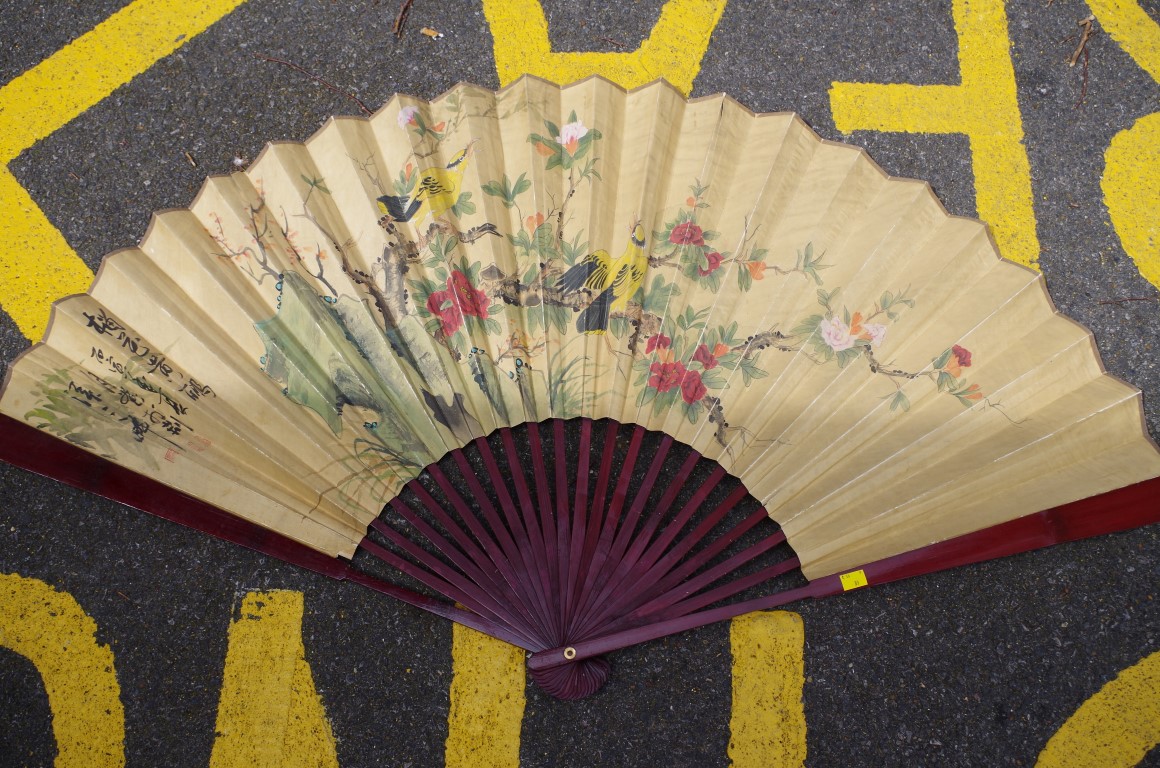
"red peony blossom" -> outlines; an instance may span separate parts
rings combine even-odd
[[[958,345],[954,345],[951,350],[952,354],[943,368],[952,376],[958,378],[961,374],[961,368],[966,367],[970,367],[972,358],[970,352],[966,349]]]
[[[684,376],[681,382],[681,388],[682,396],[686,403],[691,404],[697,403],[706,395],[707,389],[703,382],[699,371],[687,371]]]
[[[670,236],[670,242],[679,245],[693,245],[700,246],[704,245],[703,232],[701,228],[692,222],[685,222],[674,227]]]
[[[489,299],[484,291],[474,288],[466,274],[461,271],[454,270],[448,279],[447,286],[448,291],[453,293],[461,310],[465,314],[483,318],[488,316]]]
[[[646,345],[646,354],[650,354],[659,349],[665,349],[671,347],[671,339],[663,334],[658,334],[648,338]]]
[[[430,294],[426,304],[427,309],[433,315],[439,318],[444,336],[449,336],[459,329],[463,323],[463,317],[457,305],[451,299],[451,293],[445,289]]]
[[[707,267],[698,267],[698,274],[701,276],[708,276],[720,267],[723,259],[720,253],[716,252],[710,252],[704,255],[708,263]]]
[[[960,367],[970,367],[972,358],[970,351],[958,345],[954,345],[952,348],[952,353],[955,356]]]
[[[706,344],[700,344],[693,355],[692,360],[699,363],[706,370],[710,370],[718,365],[718,362],[712,351],[710,351]]]
[[[647,384],[661,392],[666,392],[682,384],[687,372],[682,362],[653,363],[650,367],[651,374]]]

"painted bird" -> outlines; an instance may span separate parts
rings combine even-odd
[[[608,329],[610,313],[614,311],[623,311],[643,282],[648,262],[644,251],[645,231],[640,221],[636,220],[632,226],[630,240],[623,254],[613,261],[605,250],[595,251],[566,271],[558,284],[567,295],[586,288],[597,297],[579,313],[576,323],[577,331],[590,334],[604,334]]]
[[[474,145],[480,140],[474,139],[465,148],[454,155],[444,168],[432,167],[423,171],[412,195],[391,196],[387,195],[377,198],[381,210],[397,222],[420,221],[429,214],[436,218],[455,206],[459,198],[463,174],[474,151]]]

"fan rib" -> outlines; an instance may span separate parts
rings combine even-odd
[[[579,443],[577,454],[571,536],[569,547],[567,577],[563,606],[565,625],[570,631],[575,611],[578,607],[575,602],[575,596],[581,571],[584,546],[587,537],[588,497],[588,476],[590,468],[592,419],[582,418],[579,422]]]
[[[728,576],[737,568],[785,542],[785,536],[780,531],[687,581],[682,581],[672,590],[626,615],[623,621],[627,623],[643,619],[661,620],[691,613],[721,599],[732,596],[762,581],[748,582],[752,577],[742,577],[696,597],[692,597],[701,590]],[[787,572],[798,565],[794,557],[770,567],[777,576]]]
[[[530,596],[526,591],[526,580],[521,578],[514,565],[519,555],[509,534],[503,526],[491,505],[480,504],[491,528],[491,534],[472,512],[470,507],[437,464],[426,468],[457,512],[465,521],[501,574],[506,585],[505,593],[511,597],[514,607],[530,622],[538,626],[541,632],[547,632],[542,622],[544,617],[532,613]],[[462,473],[466,461],[461,452],[456,452],[455,458]]]
[[[529,527],[525,527],[527,517],[519,514],[521,508],[516,506],[508,489],[508,478],[501,472],[488,442],[482,438],[477,438],[474,442],[479,452],[510,528],[518,543],[525,565],[525,571],[534,591],[543,626],[551,627],[550,591],[545,579],[546,573],[540,558],[540,551],[532,545]],[[469,470],[464,474],[481,504],[490,504],[488,496]],[[522,473],[514,472],[515,476],[522,478]],[[526,512],[527,506],[522,508]]]
[[[372,522],[372,527],[411,558],[412,562],[396,555],[387,548],[370,541],[364,542],[363,546],[376,556],[397,567],[404,562],[409,568],[400,570],[459,603],[478,613],[508,626],[529,644],[537,645],[536,640],[519,630],[508,621],[509,613],[498,600],[470,578],[451,568],[402,534],[380,520]],[[444,539],[442,551],[455,561],[462,556]],[[404,511],[406,504],[396,498],[390,503],[403,517],[411,517],[409,510]],[[392,555],[388,561],[386,555]]]
[[[577,585],[569,595],[570,610],[568,615],[574,616],[582,606],[600,537],[607,518],[606,501],[609,481],[617,454],[616,445],[620,424],[614,420],[608,420],[605,424],[604,439],[601,450],[601,462],[596,478],[596,487],[590,506],[580,513],[586,518],[584,539],[580,560],[577,567]],[[583,484],[587,487],[587,474]]]
[[[593,556],[586,573],[584,585],[581,591],[579,612],[583,614],[592,595],[596,580],[606,562],[621,515],[645,433],[644,427],[634,425],[628,449],[619,469],[619,476],[612,497],[600,526],[599,536]],[[611,421],[608,429],[615,430],[618,425]]]
[[[543,544],[543,557],[546,563],[549,588],[549,595],[558,596],[560,583],[558,555],[552,502],[549,484],[550,479],[547,472],[544,460],[544,451],[538,423],[532,422],[527,424],[527,432],[533,468],[533,476],[536,493],[536,503],[540,516],[540,532]],[[556,601],[549,601],[554,636],[558,642],[563,642],[563,629],[560,610]],[[515,450],[509,449],[508,461],[514,473],[523,477],[522,467],[517,466]],[[513,435],[510,429],[504,429],[502,433],[507,446]]]
[[[692,531],[687,534],[675,545],[642,576],[641,583],[647,587],[639,592],[640,601],[637,605],[662,593],[671,586],[669,576],[678,570],[678,565],[697,543],[703,540],[714,527],[742,500],[749,494],[743,487],[739,487],[724,500]],[[701,566],[704,561],[694,560],[690,568],[690,572]],[[714,554],[701,551],[701,555],[706,562]],[[758,513],[754,513],[745,522],[755,519]],[[723,542],[720,547],[726,547],[729,542]]]
[[[418,566],[374,541],[367,539],[360,544],[360,548],[429,588],[463,605],[490,623],[505,628],[504,634],[510,638],[518,638],[509,642],[529,650],[543,649],[543,645],[515,630],[498,616],[485,608],[468,594],[471,589],[470,585],[461,591],[462,579],[455,578],[457,584],[439,577],[430,570]],[[387,526],[381,533],[399,547],[409,551],[417,560],[424,559],[422,551]],[[421,555],[412,554],[416,549]]]
[[[637,491],[628,513],[619,527],[605,563],[594,584],[587,606],[581,609],[577,621],[580,626],[585,626],[588,622],[590,614],[599,609],[600,601],[607,592],[607,586],[613,575],[620,571],[623,556],[634,536],[638,535],[637,524],[671,448],[673,441],[672,437],[665,434]],[[679,483],[673,483],[671,487],[679,487]]]
[[[488,557],[473,540],[462,531],[452,518],[429,492],[414,480],[408,487],[428,511],[451,535],[462,550],[462,555],[442,536],[405,504],[394,507],[440,551],[445,553],[462,572],[486,592],[491,593],[489,586],[499,594],[510,598],[506,600],[496,599],[495,605],[506,611],[510,609],[518,612],[519,616],[512,616],[511,620],[521,625],[525,632],[535,633],[534,620],[520,613],[521,601],[516,600],[505,579],[500,577],[499,565],[495,558]],[[464,504],[456,509],[469,525],[474,519],[477,527],[473,530],[479,543],[490,542],[490,537],[478,526],[478,522]],[[430,468],[438,470],[437,465]]]
[[[640,582],[636,580],[648,570],[648,565],[641,564],[640,557],[650,543],[664,516],[669,510],[682,488],[682,484],[674,482],[670,484],[658,504],[653,507],[637,535],[633,537],[632,544],[628,551],[621,560],[594,602],[599,611],[591,622],[598,625],[607,615],[607,609],[613,595],[620,594],[629,597],[640,589]],[[687,478],[701,458],[700,454],[692,451],[678,470],[676,477]],[[622,590],[625,578],[633,577],[630,585]]]
[[[705,565],[764,518],[764,511],[759,509],[707,546],[686,559],[674,564],[679,556],[667,557],[642,578],[642,587],[633,599],[621,599],[615,607],[616,615],[642,611],[642,606],[650,606],[649,610],[656,610],[653,606],[660,603],[667,605],[688,595],[692,590],[686,589],[685,579]],[[712,526],[703,525],[707,532]]]

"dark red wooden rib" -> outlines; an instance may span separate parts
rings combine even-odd
[[[555,498],[556,548],[558,564],[559,602],[561,637],[564,637],[564,629],[567,625],[568,583],[570,568],[572,518],[568,511],[572,498],[568,480],[570,474],[569,469],[564,420],[557,419],[553,421],[553,436],[555,483]]]
[[[729,575],[736,569],[786,541],[784,535],[779,531],[694,577],[688,578],[699,566],[692,565],[693,560],[687,561],[658,583],[657,590],[667,590],[657,597],[627,613],[624,617],[625,621],[632,622],[657,614],[663,614],[664,610]],[[711,557],[698,552],[698,559],[707,562],[727,546],[722,545]],[[718,545],[727,536],[723,536],[713,544]],[[743,526],[739,526],[730,533],[735,532]]]
[[[609,419],[605,425],[605,433],[595,491],[590,508],[586,512],[587,517],[586,530],[579,569],[579,573],[584,577],[579,583],[583,585],[592,569],[592,565],[607,516],[606,497],[609,481],[612,475],[612,466],[616,456],[616,442],[620,424]],[[573,614],[579,610],[584,591],[583,586],[573,592],[570,598],[571,610]]]
[[[564,625],[571,628],[572,618],[577,608],[574,597],[576,594],[583,561],[584,545],[587,537],[587,524],[589,512],[588,497],[588,475],[590,467],[592,421],[586,418],[580,420],[580,433],[575,472],[575,489],[572,516],[573,523],[570,545],[566,584],[564,611]]]
[[[521,574],[513,563],[519,561],[519,555],[508,531],[502,524],[489,501],[480,504],[491,530],[484,526],[438,465],[432,465],[426,470],[436,482],[457,513],[467,524],[472,533],[480,543],[502,577],[501,589],[509,596],[511,604],[525,620],[542,632],[547,628],[541,624],[542,618],[533,609],[534,601],[526,578],[521,578]],[[456,458],[465,461],[460,453]]]
[[[513,574],[518,585],[517,590],[523,597],[522,602],[536,618],[546,634],[550,625],[546,600],[536,573],[533,554],[525,532],[517,517],[511,514],[512,508],[506,489],[496,488],[501,500],[506,497],[509,503],[503,507],[510,526],[505,527],[487,493],[462,451],[454,451],[452,456],[475,501],[479,504],[493,532],[500,541],[513,568]],[[482,457],[490,475],[494,459],[490,454]]]
[[[580,592],[579,612],[583,612],[588,602],[591,598],[596,579],[604,565],[616,531],[620,521],[620,517],[644,436],[644,428],[634,425],[628,451],[619,470],[619,477],[610,503],[604,516],[593,556]]]
[[[589,622],[598,626],[606,618],[615,594],[635,591],[641,587],[639,580],[647,573],[650,564],[640,563],[640,558],[645,549],[650,543],[658,527],[683,487],[681,483],[673,482],[650,512],[638,534],[633,537],[631,545],[601,590],[594,602],[596,614]],[[676,477],[688,478],[701,457],[696,451],[690,453],[678,471]],[[625,584],[626,580],[631,582],[631,588]],[[694,498],[701,492],[699,488]]]
[[[554,596],[551,594],[542,550],[531,543],[539,537],[534,515],[528,505],[520,506],[515,504],[508,490],[508,477],[501,473],[490,447],[485,439],[479,438],[473,442],[479,451],[510,528],[529,559],[528,577],[532,582],[537,594],[537,602],[546,627],[552,627],[552,604]],[[510,474],[517,479],[517,491],[522,502],[530,499],[522,472],[514,471]],[[506,450],[514,452],[514,442],[509,445],[510,432],[501,430]],[[481,494],[480,499],[486,498],[486,494]]]
[[[539,423],[532,422],[525,425],[531,454],[537,505],[540,515],[539,527],[541,532],[548,579],[552,624],[559,643],[563,640],[563,628],[561,616],[558,606],[560,591],[559,558],[556,545],[556,534],[550,488],[550,481],[544,462],[544,451],[539,432]],[[503,429],[502,433],[506,442],[511,439],[512,433],[510,429]],[[513,473],[522,476],[523,472],[513,465]],[[509,453],[509,464],[514,461],[515,455]]]
[[[631,540],[637,533],[637,524],[671,448],[673,439],[665,434],[636,493],[629,511],[620,525],[605,560],[589,593],[590,597],[586,605],[582,605],[576,620],[577,627],[584,627],[592,612],[599,609],[599,600],[608,581],[619,565],[622,557]]]
[[[411,482],[408,489],[456,540],[458,547],[454,546],[428,523],[416,514],[408,505],[397,498],[390,503],[393,508],[459,569],[459,573],[436,558],[430,558],[430,569],[441,578],[457,583],[456,578],[460,573],[478,587],[478,593],[472,592],[495,618],[507,620],[527,638],[539,635],[530,620],[526,618],[503,581],[494,562],[488,559],[476,544],[462,531],[429,493],[419,483]],[[385,535],[387,529],[400,536],[407,536],[404,532],[392,528],[380,518],[372,522],[372,527]]]
[[[687,559],[683,559],[695,545],[701,542],[748,493],[740,486],[728,497],[690,533],[686,536],[639,579],[637,590],[620,596],[608,611],[615,610],[617,614],[623,614],[660,595],[680,584],[682,579],[707,563],[747,531],[765,519],[763,509],[751,514],[719,539]]]
[[[404,535],[377,519],[371,524],[374,529],[402,550],[411,558],[409,562],[370,540],[365,539],[361,546],[365,549],[433,589],[491,620],[505,623],[509,628],[523,636],[511,623],[507,610],[491,595],[474,582],[455,569],[449,568],[434,556],[424,550]],[[397,498],[390,503],[401,514],[405,514],[402,508],[406,505]],[[533,638],[525,636],[525,642],[536,643]],[[407,563],[407,568],[400,567],[400,563]]]

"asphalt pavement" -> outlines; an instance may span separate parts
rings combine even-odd
[[[126,751],[129,765],[205,766],[209,763],[229,624],[245,591],[295,589],[305,594],[303,641],[345,767],[443,765],[451,674],[451,625],[353,585],[339,583],[5,466],[0,471],[0,570],[44,581],[73,595],[98,624],[98,639],[112,646],[126,714]],[[1160,526],[1152,527],[789,607],[804,619],[809,766],[1030,766],[1068,717],[1117,673],[1160,649]],[[11,163],[10,169],[86,263],[95,269],[104,253],[138,242],[153,210],[188,204],[207,175],[233,171],[235,158],[253,159],[268,139],[306,139],[331,114],[359,114],[358,104],[271,58],[290,61],[377,107],[397,91],[432,99],[460,80],[498,88],[490,29],[477,2],[416,0],[401,39],[390,30],[400,4],[392,1],[251,0]],[[1007,5],[1012,58],[1031,168],[1041,266],[1058,309],[1092,329],[1108,370],[1144,391],[1148,430],[1160,438],[1160,301],[1121,246],[1103,201],[1104,151],[1115,134],[1157,109],[1160,89],[1097,24],[1086,66],[1068,67],[1078,21],[1091,11],[1077,0],[1032,0]],[[731,0],[713,34],[692,95],[727,92],[755,111],[797,111],[822,137],[860,144],[891,174],[928,179],[951,214],[976,214],[969,142],[964,136],[836,131],[828,92],[833,81],[930,84],[959,82],[958,43],[949,0],[838,3]],[[520,745],[523,766],[726,766],[731,692],[728,626],[717,625],[615,653],[612,680],[599,695],[576,704],[554,701],[530,686]],[[55,3],[7,0],[0,7],[0,82],[10,80],[120,8],[119,0]],[[30,662],[0,647],[0,765],[51,765],[54,751],[48,698]],[[660,10],[656,0],[600,4],[544,0],[554,47],[560,50],[617,50],[646,37]],[[0,312],[0,355],[6,365],[29,344],[11,320]],[[418,33],[423,25],[444,33],[436,42]],[[1152,20],[1160,20],[1157,3],[1144,2]],[[1156,749],[1140,765],[1160,766]]]

